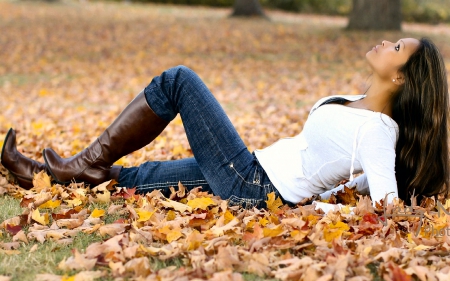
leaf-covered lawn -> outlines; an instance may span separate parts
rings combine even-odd
[[[300,133],[310,107],[319,97],[335,94],[360,94],[369,83],[370,73],[364,59],[365,53],[382,40],[396,40],[400,37],[431,37],[441,49],[450,71],[450,26],[404,25],[404,32],[345,32],[346,19],[292,14],[270,11],[271,21],[252,19],[229,19],[229,9],[112,3],[41,3],[0,1],[0,146],[10,126],[17,130],[19,150],[27,156],[43,162],[41,150],[48,146],[67,157],[78,152],[96,138],[140,90],[165,69],[180,64],[190,67],[200,75],[224,107],[250,150],[265,147],[282,137]],[[10,183],[12,178],[0,164],[0,280],[123,280],[190,280],[195,278],[217,280],[260,280],[265,279],[300,280],[449,280],[450,223],[445,213],[439,217],[433,201],[411,210],[402,205],[372,208],[369,199],[347,194],[335,199],[347,205],[343,209],[326,215],[309,205],[290,208],[269,196],[270,210],[247,210],[229,206],[219,198],[198,190],[188,193],[176,185],[170,199],[156,192],[142,196],[104,184],[94,188],[73,184],[69,186],[52,185],[44,173],[35,177],[35,189],[25,191]],[[166,160],[192,156],[182,125],[178,117],[152,144],[119,160],[119,165],[132,166],[151,160]],[[417,215],[384,217],[402,212]],[[414,236],[422,220],[422,229]]]

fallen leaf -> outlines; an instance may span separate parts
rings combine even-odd
[[[267,205],[267,207],[270,211],[275,212],[280,208],[283,204],[280,198],[274,198],[276,197],[274,192],[270,192],[272,193],[267,194],[268,200],[265,201]]]
[[[49,217],[48,213],[44,213],[43,215],[40,214],[38,209],[37,209],[32,212],[32,219],[37,222],[41,224],[42,225],[48,225],[49,223]]]

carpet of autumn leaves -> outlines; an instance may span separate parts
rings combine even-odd
[[[267,146],[281,137],[292,136],[300,132],[311,104],[321,97],[334,94],[357,94],[364,91],[370,76],[363,55],[382,40],[396,40],[400,37],[431,37],[441,49],[450,70],[450,26],[404,25],[404,32],[344,32],[345,19],[269,12],[270,20],[228,18],[229,10],[219,9],[112,3],[89,3],[67,2],[51,4],[40,3],[0,2],[0,146],[10,126],[17,130],[19,151],[42,162],[42,148],[51,147],[64,156],[74,155],[97,137],[129,102],[153,77],[169,67],[181,64],[188,66],[200,75],[224,107],[250,150]],[[379,205],[374,209],[369,198],[359,196],[350,190],[331,199],[331,203],[343,203],[345,208],[325,214],[308,204],[288,208],[272,195],[268,196],[268,210],[246,209],[227,205],[226,201],[197,189],[187,192],[181,184],[174,187],[170,197],[166,198],[157,191],[139,196],[134,189],[125,190],[108,183],[95,187],[73,184],[66,186],[51,183],[51,179],[43,172],[35,176],[33,189],[26,191],[13,184],[13,178],[0,165],[0,196],[12,196],[21,202],[22,214],[0,221],[0,257],[16,255],[24,251],[24,245],[34,244],[30,252],[51,240],[69,248],[80,232],[102,238],[83,250],[77,250],[60,261],[56,273],[40,272],[35,280],[88,280],[109,278],[113,280],[242,280],[246,272],[266,278],[285,280],[371,280],[375,277],[387,280],[450,280],[450,238],[445,230],[450,226],[450,221],[445,213],[438,214],[433,200],[424,201],[422,205],[408,209],[400,201],[384,209]],[[119,164],[130,166],[153,160],[168,160],[192,156],[181,121],[178,117],[152,144],[119,160]],[[178,258],[180,265],[157,269],[152,265],[155,260],[170,261]],[[401,209],[410,214],[425,213],[422,221],[416,216],[383,216],[397,214]],[[106,221],[108,215],[118,216],[116,221]],[[9,276],[0,276],[0,280],[10,280]],[[449,203],[443,200],[442,205],[448,209]],[[433,233],[426,229],[443,230]]]

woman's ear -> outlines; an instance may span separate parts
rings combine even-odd
[[[403,73],[398,72],[396,77],[392,79],[392,82],[397,85],[400,86],[404,84],[405,82],[404,76]]]

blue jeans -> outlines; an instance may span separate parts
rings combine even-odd
[[[177,66],[166,71],[154,78],[144,91],[148,103],[154,112],[161,118],[170,122],[179,113],[183,122],[187,137],[195,158],[190,158],[179,160],[146,162],[137,167],[123,168],[119,177],[119,185],[127,187],[137,187],[138,193],[146,193],[158,189],[167,195],[171,186],[176,187],[179,181],[188,189],[201,186],[203,190],[208,191],[224,199],[228,199],[231,205],[240,205],[246,208],[254,206],[260,208],[266,207],[267,194],[274,191],[276,196],[281,198],[280,194],[270,181],[254,154],[250,153],[222,108],[210,91],[199,77],[189,68],[182,66]]]

